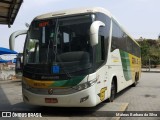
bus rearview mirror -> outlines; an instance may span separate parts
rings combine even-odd
[[[14,32],[10,35],[9,42],[9,46],[11,50],[14,50],[15,42],[16,37],[18,37],[20,35],[27,34],[27,31],[29,30],[21,30]]]
[[[103,22],[99,21],[95,21],[91,24],[90,31],[90,40],[91,46],[93,46],[97,44],[98,44],[98,39],[99,27],[104,27],[105,25]]]

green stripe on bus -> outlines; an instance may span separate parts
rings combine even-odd
[[[120,51],[120,52],[122,64],[124,76],[127,81],[131,79],[131,69],[130,66],[131,68],[130,63],[129,54],[128,53],[121,50]]]

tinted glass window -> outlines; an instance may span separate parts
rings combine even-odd
[[[105,51],[104,47],[105,49],[104,42],[104,36],[99,36],[98,45],[96,47],[96,62],[99,63],[104,61],[105,59]]]
[[[117,23],[113,21],[112,24],[112,40],[111,47],[111,51],[114,51],[116,49],[120,49],[136,56],[139,56],[140,58],[140,49],[138,45],[123,31],[122,30],[118,25]]]

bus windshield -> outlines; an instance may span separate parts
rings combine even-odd
[[[60,66],[69,72],[71,72],[89,68],[92,66],[92,47],[90,46],[90,42],[89,31],[92,20],[91,15],[80,15],[82,16],[67,17],[59,18],[55,18],[43,20],[39,20],[33,21],[27,35],[27,39],[25,49],[25,63],[28,64],[45,64],[58,65]]]

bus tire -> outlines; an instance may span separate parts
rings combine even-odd
[[[133,87],[137,87],[136,86],[138,83],[139,78],[137,72],[135,76],[135,81],[132,85]]]
[[[111,85],[110,95],[109,102],[113,102],[114,99],[116,94],[116,83],[114,79],[113,78]]]

